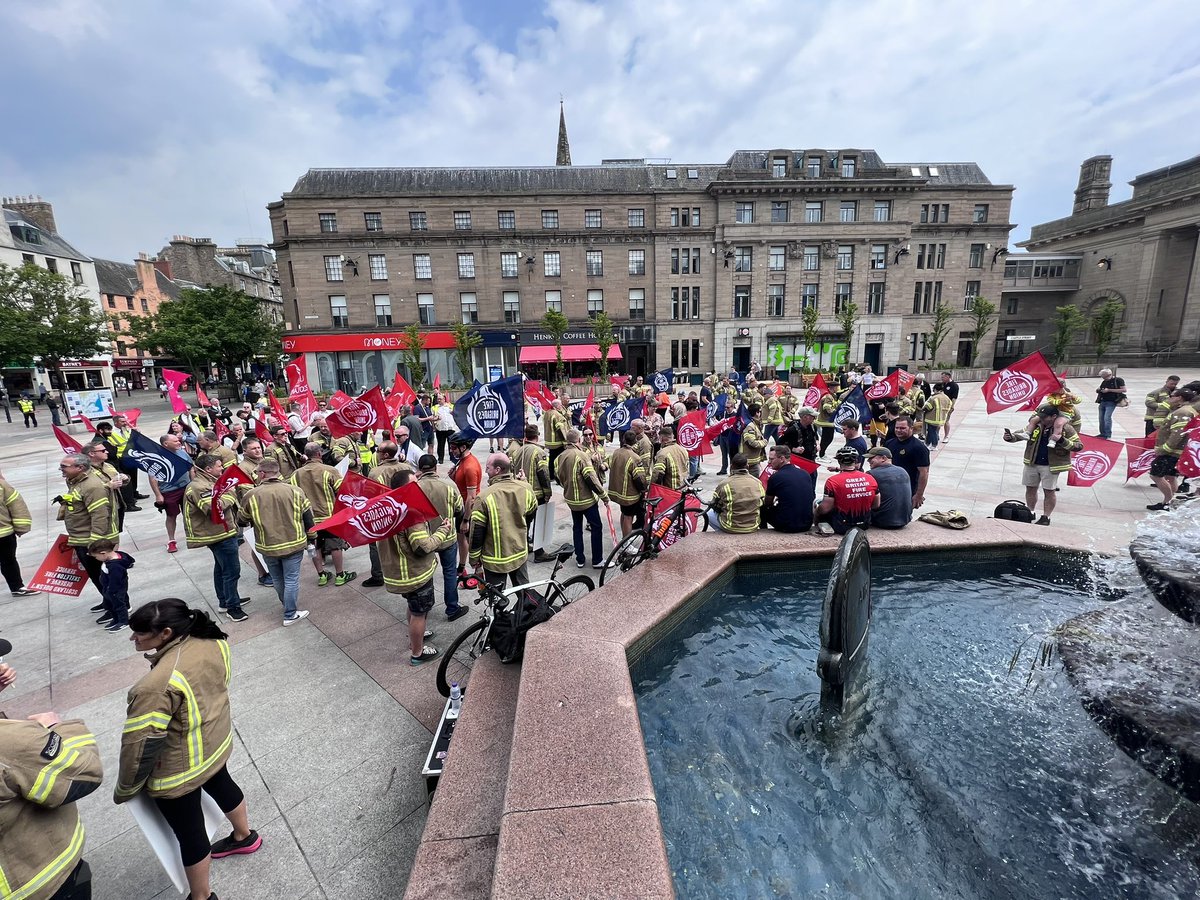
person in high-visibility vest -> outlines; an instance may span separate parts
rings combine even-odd
[[[35,411],[35,406],[32,400],[22,395],[17,401],[18,407],[24,417],[24,424],[27,429],[31,427],[31,421],[34,428],[38,427]]]

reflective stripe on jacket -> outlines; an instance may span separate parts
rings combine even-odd
[[[23,535],[30,531],[32,522],[30,512],[20,493],[8,482],[0,477],[0,537],[5,537],[12,534]]]
[[[648,487],[649,476],[635,447],[622,446],[612,455],[608,491],[609,497],[622,505],[628,506],[641,501]]]
[[[760,479],[751,475],[745,470],[737,470],[714,490],[711,506],[717,510],[720,527],[726,532],[740,534],[756,532],[759,528],[761,511],[765,490]]]
[[[258,552],[264,556],[285,557],[302,550],[308,542],[304,521],[304,513],[311,513],[311,506],[302,491],[293,485],[274,479],[268,479],[247,493],[241,512],[242,517],[253,526]]]
[[[470,561],[472,565],[481,564],[487,570],[497,573],[506,573],[518,569],[527,559],[527,528],[537,509],[536,498],[531,487],[511,474],[505,474],[492,479],[475,504],[471,517],[470,544]]]
[[[92,542],[101,539],[116,540],[118,534],[117,510],[111,499],[109,489],[91,473],[90,469],[66,483],[70,489],[63,494],[59,505],[58,520],[64,522],[68,535],[68,544],[73,547],[85,547]]]
[[[232,522],[237,505],[235,492],[231,490],[224,493],[219,499],[219,505],[225,513],[220,523],[214,524],[210,517],[213,500],[212,494],[216,479],[196,467],[192,480],[185,492],[183,500],[185,535],[188,548],[192,549],[213,545],[236,535],[237,531]]]
[[[556,461],[556,476],[563,489],[563,499],[572,511],[583,511],[597,504],[597,497],[605,494],[603,485],[596,473],[588,454],[577,445],[568,445]]]

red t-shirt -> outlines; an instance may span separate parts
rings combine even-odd
[[[866,516],[871,510],[874,498],[878,492],[877,481],[868,473],[855,471],[853,472],[840,472],[829,477],[825,484],[825,495],[835,499],[835,510],[852,519],[856,519]]]
[[[466,452],[454,469],[453,479],[461,494],[466,499],[468,490],[474,491],[476,495],[480,494],[482,481],[482,468],[477,458],[473,454]]]

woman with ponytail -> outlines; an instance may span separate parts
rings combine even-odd
[[[115,803],[123,803],[143,791],[154,800],[179,842],[192,900],[216,900],[209,883],[211,858],[256,852],[262,839],[249,827],[245,797],[226,769],[232,746],[232,729],[228,693],[232,659],[226,636],[204,610],[189,608],[181,599],[169,598],[145,604],[130,616],[131,642],[149,659],[151,670],[129,691],[127,719],[124,725]],[[210,846],[201,807],[201,790],[211,795],[233,825],[233,833]]]

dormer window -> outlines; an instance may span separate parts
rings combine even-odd
[[[665,172],[665,177],[668,179],[677,179],[677,170],[673,168],[668,168]]]
[[[841,171],[842,177],[851,178],[856,176],[856,157],[850,157],[842,157],[841,162]]]

